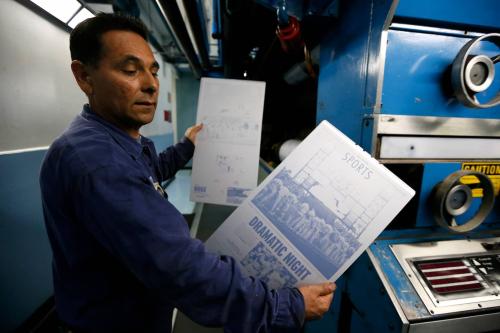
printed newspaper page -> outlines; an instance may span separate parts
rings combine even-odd
[[[412,189],[328,122],[323,121],[264,181],[228,218],[206,242],[208,249],[217,253],[233,256],[248,274],[264,280],[273,288],[336,280],[364,251],[408,202],[415,193]]]
[[[192,182],[190,198],[192,201],[236,206],[240,204],[257,185],[261,134],[262,121],[265,91],[265,82],[225,79],[201,78],[197,117],[197,123],[203,123],[204,127],[197,137],[196,147],[193,159]]]

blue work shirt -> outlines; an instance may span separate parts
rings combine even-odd
[[[152,184],[168,179],[191,159],[195,146],[186,138],[157,155],[152,140],[142,137],[140,142],[94,113],[87,104],[69,127],[50,147],[42,165],[40,180],[45,221],[53,252],[53,268],[56,308],[60,319],[73,328],[91,332],[171,332],[172,309],[176,307],[197,323],[209,326],[224,326],[227,332],[298,332],[304,321],[304,299],[297,289],[290,288],[271,290],[261,280],[244,276],[233,258],[208,253],[200,240],[191,238],[187,224],[180,212]]]

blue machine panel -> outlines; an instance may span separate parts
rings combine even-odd
[[[389,30],[382,100],[382,113],[391,114],[426,116],[480,118],[498,118],[500,114],[500,106],[486,109],[475,109],[464,106],[452,95],[450,73],[449,69],[459,51],[470,39],[446,34],[438,34],[410,31]],[[491,43],[486,43],[482,49],[478,49],[476,54],[486,54],[492,57],[495,53]],[[485,93],[496,93],[500,87],[500,79],[496,79],[493,85]],[[490,96],[482,96],[483,101]],[[491,50],[485,48],[489,46]]]
[[[460,103],[454,95],[451,82],[451,67],[456,56],[468,41],[482,33],[498,31],[500,26],[500,1],[496,0],[424,0],[420,1],[400,0],[395,12],[394,23],[387,32],[387,46],[382,44],[385,40],[384,27],[390,24],[393,1],[346,0],[340,2],[338,19],[322,39],[317,101],[317,122],[328,120],[366,150],[374,152],[371,141],[377,133],[373,121],[379,109],[381,113],[412,116],[500,119],[500,106],[487,109],[469,108]],[[462,168],[462,163],[446,161],[398,161],[400,176],[417,177],[415,181],[417,193],[414,203],[389,230],[384,231],[376,242],[370,246],[372,257],[365,253],[339,279],[336,297],[329,320],[308,326],[306,332],[406,332],[409,328],[404,326],[408,319],[411,323],[442,321],[435,326],[451,332],[448,317],[441,315],[431,315],[414,289],[391,250],[393,244],[447,240],[470,237],[489,236],[497,231],[500,218],[500,196],[485,222],[473,232],[458,235],[437,225],[432,213],[433,189],[449,175]],[[482,104],[500,89],[500,62],[495,65],[496,80],[487,91],[476,95]],[[498,55],[498,48],[490,43],[484,43],[471,54],[484,54],[492,57]],[[474,198],[471,210],[457,218],[459,225],[473,216],[480,204],[481,198]],[[405,318],[399,318],[395,307],[402,308]],[[471,315],[461,313],[451,315],[461,319]],[[419,165],[419,173],[413,173],[412,166]],[[381,94],[381,105],[377,105],[377,92]],[[396,296],[389,300],[388,293]],[[486,128],[483,135],[489,136]]]
[[[370,247],[371,252],[375,258],[376,262],[384,273],[385,277],[391,286],[393,292],[398,300],[399,304],[403,309],[407,315],[409,320],[425,318],[431,316],[424,304],[407,278],[405,273],[390,249],[390,245],[400,242],[407,242],[408,240],[400,241],[378,241],[373,243]]]
[[[376,91],[379,71],[383,59],[380,58],[381,40],[382,31],[392,4],[390,0],[380,1],[350,0],[347,6],[340,6],[339,21],[325,37],[321,44],[320,69],[317,98],[317,123],[326,119],[366,150],[371,150],[371,119],[376,103]],[[370,133],[366,134],[365,128],[370,129]]]
[[[438,0],[421,0],[417,1],[413,0],[400,0],[395,14],[397,20],[423,20],[435,23],[445,24],[446,26],[453,25],[461,25],[496,28],[500,28],[500,20],[499,16],[500,10],[500,1],[496,0]]]

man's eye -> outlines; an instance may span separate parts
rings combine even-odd
[[[135,70],[123,70],[123,72],[127,75],[132,76],[136,74],[138,72]]]

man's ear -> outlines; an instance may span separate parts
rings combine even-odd
[[[71,64],[71,68],[74,76],[78,84],[81,89],[87,96],[91,96],[93,92],[93,88],[92,79],[87,66],[78,60],[73,60]]]

